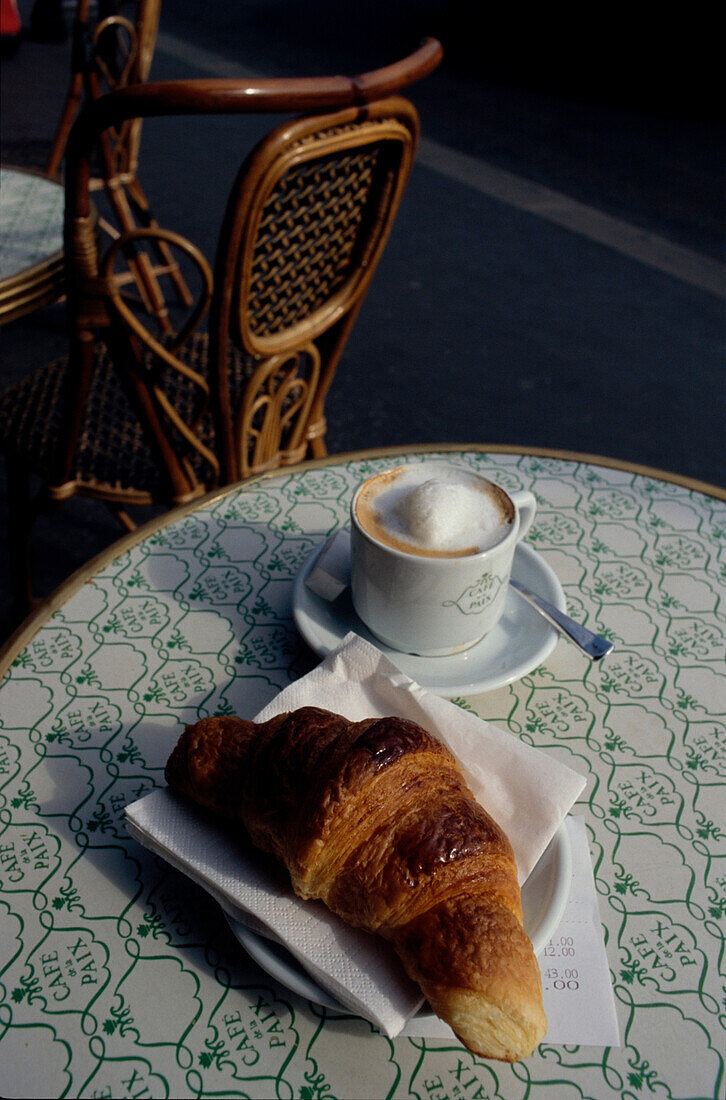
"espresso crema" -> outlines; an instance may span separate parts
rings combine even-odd
[[[427,557],[459,557],[482,552],[500,543],[511,530],[514,519],[514,506],[506,493],[488,480],[462,468],[428,463],[397,467],[370,478],[360,489],[355,504],[355,516],[362,529],[377,541],[405,553]]]

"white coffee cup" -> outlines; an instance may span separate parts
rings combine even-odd
[[[426,462],[388,469],[364,481],[351,501],[351,590],[355,611],[374,636],[395,650],[426,656],[443,656],[466,650],[485,636],[499,620],[504,609],[515,548],[531,527],[536,511],[536,499],[526,489],[509,494],[496,484],[467,468],[439,462]]]

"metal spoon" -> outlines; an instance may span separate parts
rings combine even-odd
[[[589,630],[537,595],[515,580],[510,578],[510,585],[562,634],[575,644],[593,661],[599,661],[610,653],[614,647],[613,643]]]

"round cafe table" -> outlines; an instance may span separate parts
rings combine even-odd
[[[0,325],[10,322],[39,307],[59,300],[64,294],[63,227],[64,209],[64,189],[62,184],[36,171],[3,165],[0,169]]]
[[[26,623],[3,650],[0,689],[0,1093],[4,1096],[127,1096],[494,1098],[723,1098],[726,1027],[726,821],[723,779],[726,768],[726,492],[592,457],[472,446],[369,452],[317,461],[219,491],[126,537],[72,578]],[[560,580],[570,614],[612,639],[617,647],[605,661],[593,665],[563,639],[535,667],[511,681],[454,700],[586,776],[589,784],[574,811],[584,819],[620,1033],[619,1047],[542,1044],[530,1059],[511,1066],[476,1058],[451,1041],[401,1036],[391,1041],[362,1019],[336,1015],[288,990],[248,958],[210,896],[131,840],[124,827],[123,806],[163,783],[164,762],[183,724],[213,713],[253,714],[320,659],[297,632],[291,609],[294,579],[323,537],[345,523],[352,490],[366,475],[391,465],[437,455],[481,471],[508,489],[532,489],[539,505],[527,543]]]

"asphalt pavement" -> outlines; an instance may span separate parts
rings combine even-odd
[[[524,26],[520,16],[489,18],[484,34],[470,27],[470,5],[434,2],[343,5],[335,0],[272,0],[198,6],[190,0],[165,0],[152,76],[157,79],[192,76],[353,74],[388,62],[412,49],[425,33],[441,37],[446,57],[440,69],[410,92],[423,122],[418,158],[402,208],[330,394],[327,410],[331,453],[391,444],[471,441],[566,449],[644,464],[720,486],[726,485],[726,256],[724,123],[717,65],[704,54],[696,76],[681,80],[678,61],[690,48],[688,31],[648,41],[645,31],[621,37],[615,27],[593,41],[580,27],[559,28],[549,20]],[[160,120],[144,124],[140,175],[159,220],[213,254],[220,208],[241,160],[266,123],[254,119]],[[0,67],[2,162],[43,167],[70,72],[70,42],[39,42],[26,34]],[[38,524],[36,548],[40,594],[44,594],[120,533],[101,505],[73,501],[60,515]],[[45,362],[65,348],[64,308],[58,304],[0,329],[0,387]],[[0,546],[0,639],[9,631],[9,593]],[[0,525],[5,523],[5,484],[0,482]],[[27,27],[32,2],[19,4]]]

